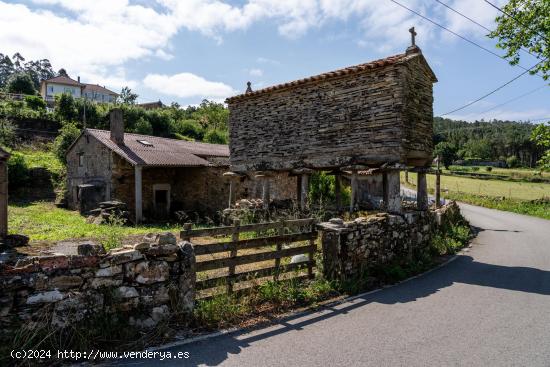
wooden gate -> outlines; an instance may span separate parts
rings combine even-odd
[[[284,275],[285,279],[300,277],[313,277],[314,255],[316,249],[315,240],[317,236],[314,219],[299,219],[265,223],[241,225],[239,220],[235,220],[233,226],[198,229],[193,229],[190,223],[184,224],[184,229],[181,233],[181,239],[192,242],[197,257],[196,270],[198,274],[223,269],[228,270],[223,274],[215,273],[197,277],[196,290],[205,290],[218,287],[225,283],[227,293],[232,293],[237,283],[262,278],[270,277],[274,280],[278,280]],[[193,243],[193,238],[223,236],[215,242],[201,245]],[[307,260],[294,263],[281,263],[293,255],[307,254]],[[253,268],[242,271],[236,268],[245,265]],[[269,260],[273,260],[274,264],[268,267],[264,266]],[[296,272],[307,269],[307,274],[300,275]],[[261,249],[265,251],[252,253],[251,249]],[[243,250],[248,250],[246,254],[241,254]],[[202,255],[212,255],[213,259]]]

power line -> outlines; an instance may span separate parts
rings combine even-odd
[[[483,114],[502,106],[520,99],[524,97],[534,93],[548,86],[549,85],[545,84],[543,85],[538,87],[530,91],[499,104],[485,111],[479,113],[479,114]]]
[[[459,34],[437,22],[406,6],[402,4],[395,0],[390,0],[390,1],[403,8],[422,18],[427,21],[445,30],[467,42],[503,60],[508,61],[504,56],[500,55],[493,51]],[[525,70],[530,70],[518,64],[517,66]]]
[[[434,0],[437,2],[450,10],[473,23],[487,31],[487,32],[491,33],[494,31],[489,28],[476,21],[457,10],[445,3],[439,0]],[[521,50],[536,58],[538,58],[537,56],[533,54],[528,50],[524,48],[521,48]]]
[[[450,114],[459,111],[468,107],[478,102],[495,93],[513,82],[529,72],[541,63],[543,61],[540,61],[529,69],[528,69],[507,82],[488,93],[467,104],[453,110],[440,115],[441,116],[449,115]]]

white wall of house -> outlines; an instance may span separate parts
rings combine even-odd
[[[99,102],[110,103],[114,103],[116,98],[116,96],[110,94],[95,92],[84,92],[84,96],[89,100]]]
[[[81,98],[81,87],[52,83],[46,83],[46,96],[45,94],[46,99],[52,98],[56,95],[66,93],[71,94],[75,98]]]

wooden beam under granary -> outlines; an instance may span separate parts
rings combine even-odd
[[[437,80],[420,49],[414,43],[402,54],[254,91],[248,86],[246,93],[226,99],[229,107],[230,158],[231,170],[235,172],[317,170],[336,170],[352,166],[375,168],[389,166],[426,167],[432,162],[433,85]],[[388,188],[391,193],[400,192],[392,188]],[[390,207],[397,209],[397,203]],[[390,183],[396,180],[391,176]]]

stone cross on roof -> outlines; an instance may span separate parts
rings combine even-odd
[[[245,93],[252,93],[251,83],[249,80],[247,83],[247,88]]]
[[[415,43],[415,37],[417,34],[414,27],[411,27],[409,30],[409,31],[411,34],[411,45],[413,46],[417,45]]]

